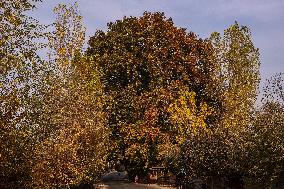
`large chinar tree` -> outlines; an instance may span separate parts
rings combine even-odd
[[[102,70],[106,94],[110,97],[107,108],[109,115],[108,123],[112,132],[111,137],[114,147],[109,156],[110,161],[119,162],[125,165],[130,176],[138,175],[151,166],[161,165],[173,147],[179,145],[185,140],[184,136],[200,129],[206,130],[213,112],[209,112],[210,107],[219,106],[217,100],[211,97],[207,91],[208,83],[212,79],[210,73],[214,67],[211,63],[212,48],[208,42],[200,39],[192,32],[187,33],[185,29],[176,27],[171,19],[167,19],[163,13],[150,13],[146,12],[140,17],[126,17],[113,23],[109,23],[107,32],[99,31],[89,40],[89,46],[87,53]],[[182,122],[179,114],[187,119],[187,123]],[[186,114],[178,109],[179,105],[186,110]]]

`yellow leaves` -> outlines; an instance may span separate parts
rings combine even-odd
[[[83,70],[75,69],[67,77],[57,78],[57,70],[52,70],[50,77],[45,78],[43,88],[39,90],[40,98],[35,100],[40,100],[40,116],[41,120],[37,120],[39,125],[35,130],[38,134],[34,153],[35,157],[32,168],[33,169],[34,187],[39,188],[46,186],[49,188],[56,188],[60,186],[65,187],[72,184],[77,184],[83,181],[89,181],[96,178],[105,166],[107,152],[110,148],[108,139],[109,131],[106,125],[106,115],[103,111],[104,100],[102,92],[102,88],[97,70],[93,70],[92,77],[88,79],[89,74],[82,74]],[[87,64],[87,60],[82,58],[78,60],[83,64]],[[93,78],[96,83],[93,85]],[[50,86],[47,88],[44,86]]]
[[[80,53],[82,49],[83,45],[85,41],[85,28],[83,25],[82,17],[80,14],[77,3],[68,5],[60,4],[54,8],[54,12],[57,16],[55,24],[55,29],[54,33],[49,36],[49,43],[50,53],[49,51],[50,58],[58,62],[60,68],[64,70],[70,66],[71,62],[74,60],[76,53]]]
[[[250,119],[250,114],[256,99],[259,81],[259,53],[257,48],[255,48],[251,38],[251,33],[247,27],[238,25],[236,22],[235,24],[226,29],[223,36],[216,32],[212,33],[210,40],[214,50],[213,61],[216,62],[215,68],[216,72],[215,74],[221,76],[216,79],[217,90],[211,92],[216,96],[218,96],[222,102],[223,109],[222,116],[222,123],[219,124],[225,127],[230,127],[247,126]]]
[[[213,113],[213,111],[205,102],[201,102],[199,106],[195,105],[197,104],[195,97],[197,95],[193,92],[183,91],[180,92],[179,93],[179,97],[174,103],[170,104],[168,110],[171,114],[170,117],[173,124],[174,130],[178,133],[176,137],[176,140],[182,143],[186,139],[189,134],[194,133],[198,133],[198,129],[207,130],[206,124],[205,122],[207,117]]]
[[[58,54],[61,56],[65,54],[66,53],[66,49],[64,47],[60,47],[58,50]]]
[[[40,188],[45,185],[51,187],[52,185],[57,186],[61,185],[64,186],[72,184],[77,184],[84,180],[92,179],[89,174],[96,174],[95,172],[101,169],[104,163],[104,156],[101,148],[106,148],[106,146],[99,146],[102,144],[97,144],[98,140],[102,140],[98,137],[103,137],[102,130],[94,131],[91,126],[87,127],[82,127],[78,125],[75,125],[60,129],[56,137],[57,138],[50,137],[43,142],[37,145],[36,150],[36,159],[35,164],[33,167],[33,176],[36,186]],[[95,140],[91,139],[96,136]],[[45,169],[43,173],[43,169]]]
[[[133,143],[135,144],[131,144],[129,148],[128,147],[125,153],[126,157],[130,158],[128,159],[133,159],[133,160],[138,162],[141,161],[146,161],[148,157],[147,157],[149,149],[149,148],[147,144],[147,143],[142,144],[140,143]]]

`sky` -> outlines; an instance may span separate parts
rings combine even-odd
[[[279,72],[284,72],[284,61],[282,55],[284,55],[284,0],[77,0],[86,28],[86,39],[95,34],[96,30],[107,30],[107,22],[113,22],[123,18],[123,16],[141,16],[145,11],[152,12],[164,12],[166,17],[171,17],[175,25],[179,27],[186,28],[188,32],[192,31],[197,34],[200,38],[208,38],[212,32],[216,31],[221,33],[236,21],[241,25],[248,26],[251,30],[253,40],[255,47],[259,48],[261,65],[260,71],[261,75],[261,86],[263,86],[266,79]],[[38,4],[37,10],[32,15],[42,23],[50,24],[55,21],[55,16],[52,11],[55,6],[60,3],[66,4],[76,2],[73,0],[43,0],[43,2]]]

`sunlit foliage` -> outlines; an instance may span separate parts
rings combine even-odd
[[[34,106],[38,110],[35,114],[38,122],[34,123],[36,135],[35,136],[38,143],[34,148],[35,158],[32,169],[33,182],[32,186],[38,188],[49,188],[68,187],[78,185],[82,182],[89,182],[98,179],[106,164],[106,155],[108,148],[108,130],[106,127],[106,115],[103,111],[104,101],[103,87],[100,81],[100,74],[98,69],[93,66],[92,60],[81,56],[83,41],[84,43],[84,28],[82,24],[82,19],[76,5],[58,5],[54,10],[58,17],[55,23],[55,31],[50,40],[49,46],[51,53],[48,73],[42,78],[43,82],[38,91],[38,98],[34,98]]]
[[[236,23],[224,31],[223,37],[221,34],[215,32],[211,34],[210,40],[214,48],[214,60],[216,68],[215,70],[214,77],[218,79],[217,91],[215,87],[215,95],[222,97],[222,113],[221,117],[223,126],[228,127],[232,127],[239,125],[247,126],[250,118],[251,112],[254,106],[258,92],[258,86],[260,78],[259,69],[260,66],[259,53],[258,49],[254,46],[249,28],[242,26]]]
[[[180,94],[179,98],[173,103],[169,106],[169,111],[171,116],[170,118],[173,124],[172,129],[172,130],[176,132],[176,140],[179,144],[183,144],[187,139],[188,141],[188,137],[193,134],[197,134],[198,135],[200,131],[208,131],[209,133],[209,129],[207,128],[206,119],[209,115],[211,115],[213,110],[209,108],[205,101],[201,103],[200,102],[199,108],[196,104],[196,95],[194,92],[182,91]]]
[[[36,106],[39,106],[37,118],[39,122],[35,126],[35,137],[39,142],[35,147],[35,157],[32,176],[34,180],[33,186],[40,188],[56,188],[59,186],[78,185],[81,181],[88,182],[99,177],[100,173],[104,168],[108,146],[108,131],[106,127],[105,114],[103,111],[104,99],[100,82],[90,85],[87,78],[82,75],[80,70],[74,69],[72,73],[63,78],[67,81],[63,81],[55,75],[47,80],[51,85],[45,85],[40,94],[40,99],[33,99],[38,101]],[[99,75],[93,75],[92,80],[99,80]],[[88,61],[83,59],[79,61]],[[52,74],[58,74],[57,72]]]

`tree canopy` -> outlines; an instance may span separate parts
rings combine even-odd
[[[109,23],[107,32],[99,31],[90,39],[87,55],[94,58],[95,63],[101,67],[103,73],[102,82],[104,83],[106,93],[110,95],[112,100],[108,103],[110,112],[109,125],[112,130],[112,137],[116,144],[117,149],[115,153],[118,154],[117,160],[122,161],[127,165],[139,168],[152,166],[161,163],[161,159],[159,155],[165,149],[178,142],[180,136],[172,133],[177,132],[175,116],[178,112],[169,106],[174,106],[175,100],[182,94],[195,94],[192,104],[188,104],[189,106],[197,104],[203,107],[202,111],[206,111],[204,103],[207,102],[211,105],[213,100],[206,93],[206,85],[210,78],[210,72],[213,68],[210,57],[213,51],[212,47],[209,42],[198,38],[193,32],[187,33],[185,29],[176,27],[171,19],[167,19],[163,13],[151,13],[145,12],[142,17],[138,18],[134,17],[125,18],[114,23]],[[202,121],[205,123],[207,113],[206,112]],[[182,126],[191,127],[189,123]]]

